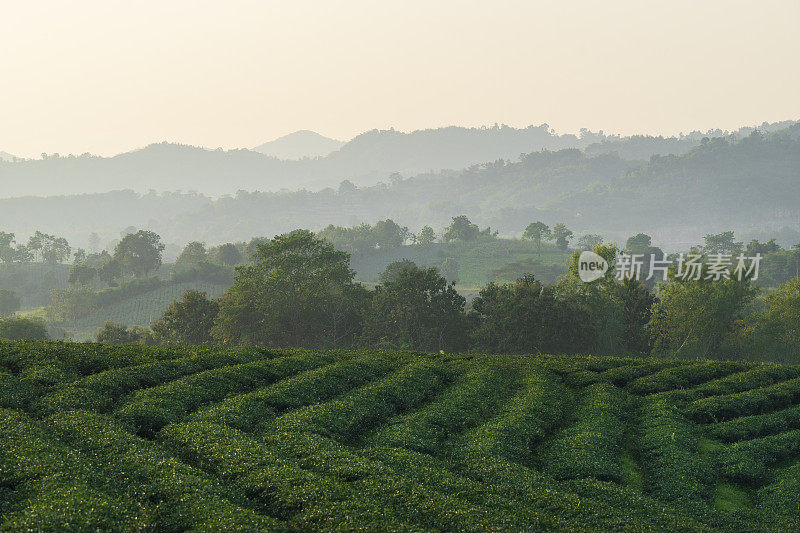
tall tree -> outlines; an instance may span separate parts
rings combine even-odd
[[[365,321],[363,341],[369,345],[383,345],[422,351],[451,351],[465,348],[468,334],[468,321],[464,313],[465,299],[441,276],[436,268],[420,268],[412,263],[403,265],[393,276],[385,276],[386,281],[376,287]]]
[[[731,279],[711,280],[702,275],[700,280],[679,278],[675,276],[675,270],[671,269],[668,281],[659,285],[657,299],[652,308],[652,316],[647,326],[653,343],[655,355],[688,358],[708,357],[715,354],[743,317],[745,308],[753,299],[757,292],[748,279],[741,280]]]
[[[533,240],[536,244],[538,254],[541,255],[541,245],[543,240],[549,240],[551,235],[551,230],[547,225],[540,221],[536,221],[527,226],[523,234],[523,239]]]
[[[361,316],[365,290],[353,281],[355,273],[349,266],[349,253],[334,249],[333,245],[305,230],[298,230],[290,233],[277,236],[271,241],[258,245],[253,264],[238,267],[234,285],[220,301],[220,311],[212,332],[215,337],[224,343],[278,346],[335,347],[350,342],[360,332]]]
[[[242,262],[242,255],[236,245],[230,243],[226,243],[213,248],[210,253],[211,260],[216,263],[227,266],[233,266]]]
[[[446,230],[443,236],[443,240],[446,242],[455,241],[463,241],[467,242],[476,240],[480,232],[479,227],[471,222],[466,215],[461,215],[453,218],[451,223]]]
[[[0,262],[6,263],[10,263],[15,260],[15,250],[14,246],[15,240],[15,234],[12,233],[0,232]]]
[[[415,244],[423,246],[433,243],[435,241],[436,237],[434,230],[430,226],[426,225],[420,231],[415,237],[414,240]]]
[[[153,232],[144,230],[133,233],[127,233],[117,246],[114,252],[114,258],[120,265],[123,273],[131,272],[138,277],[144,276],[160,267],[162,263],[162,255],[165,245],[161,243],[160,236]]]
[[[176,260],[176,263],[187,265],[197,264],[206,260],[207,258],[207,252],[204,244],[193,240],[186,245]]]
[[[728,254],[735,255],[740,253],[743,248],[743,242],[735,242],[734,231],[727,231],[719,234],[709,234],[705,236],[705,245],[702,250],[706,254]]]
[[[153,323],[152,330],[158,342],[164,344],[195,345],[212,344],[211,330],[219,311],[218,303],[207,298],[205,292],[190,290],[184,293],[182,299],[174,302],[169,306],[160,319]]]
[[[551,233],[551,239],[555,240],[556,245],[563,250],[567,250],[569,242],[573,235],[572,231],[568,229],[564,223],[559,223],[554,226]]]

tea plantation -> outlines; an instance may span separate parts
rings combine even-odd
[[[422,355],[409,353],[106,346],[87,344],[5,342],[0,347],[0,530],[284,531],[352,530],[395,531],[579,530],[584,531],[783,531],[800,529],[800,367],[701,361],[686,362],[583,357]]]

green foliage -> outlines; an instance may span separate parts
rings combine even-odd
[[[710,497],[711,488],[708,481],[712,478],[712,461],[700,456],[697,434],[691,424],[667,397],[645,399],[640,410],[641,421],[638,448],[641,459],[649,475],[647,476],[649,492],[659,499],[669,501],[688,500],[701,501]]]
[[[142,230],[125,235],[115,249],[114,258],[119,264],[123,273],[132,273],[138,277],[146,276],[150,272],[158,268],[162,261],[162,253],[165,247],[158,235],[151,231]]]
[[[343,250],[353,254],[363,254],[376,249],[392,249],[403,245],[410,234],[407,227],[402,227],[390,219],[378,221],[374,226],[363,223],[361,225],[350,228],[329,225],[318,233],[318,237],[335,245],[337,249]]]
[[[428,245],[434,242],[436,238],[435,232],[431,227],[426,225],[415,235],[414,240],[415,244],[422,246]]]
[[[225,266],[234,266],[240,264],[243,258],[241,253],[235,244],[230,243],[227,243],[211,248],[208,253],[212,261],[217,264]]]
[[[365,289],[353,282],[354,273],[349,267],[349,253],[335,250],[333,246],[308,231],[300,230],[291,233],[280,235],[268,243],[259,245],[253,264],[238,268],[234,285],[220,301],[220,311],[212,334],[221,342],[272,346],[337,346],[353,339],[360,333],[359,311],[365,298]]]
[[[10,316],[20,309],[21,305],[21,300],[16,294],[16,293],[10,290],[2,289],[0,292],[0,318]]]
[[[148,331],[139,327],[135,327],[128,329],[127,327],[110,322],[106,322],[96,335],[96,339],[98,343],[111,344],[153,344],[154,340],[152,334]]]
[[[184,293],[181,301],[175,301],[164,313],[160,319],[153,323],[152,329],[156,339],[159,343],[192,345],[207,344],[212,343],[211,330],[219,311],[219,304],[215,301],[209,300],[204,292],[191,290]]]
[[[436,268],[420,268],[410,262],[388,271],[384,282],[376,287],[364,321],[362,341],[369,345],[380,345],[423,351],[450,351],[463,348],[466,342],[467,320],[464,314],[465,299],[441,276]]]
[[[453,218],[451,223],[445,231],[443,238],[443,242],[458,241],[462,241],[467,242],[477,240],[480,233],[478,226],[470,222],[466,215],[460,215]]]
[[[0,342],[0,528],[8,530],[331,530],[335,529],[504,531],[539,530],[726,531],[793,530],[796,523],[800,429],[786,430],[796,417],[797,399],[791,396],[775,404],[776,391],[796,387],[798,367],[734,363],[576,356],[442,355],[374,351],[314,351],[29,342]],[[695,417],[696,406],[718,398],[751,412],[745,419],[733,412],[724,441],[710,441],[726,423],[700,426],[713,417]]]
[[[207,252],[204,243],[193,241],[186,244],[186,245],[176,260],[176,264],[182,264],[191,265],[206,261],[207,257]]]
[[[551,233],[550,238],[555,241],[556,245],[562,250],[566,250],[568,246],[569,242],[573,235],[572,231],[568,229],[564,223],[557,223],[552,229]]]
[[[598,333],[591,317],[592,310],[571,297],[560,298],[556,287],[544,285],[530,276],[526,276],[513,283],[499,285],[492,283],[485,287],[472,302],[472,307],[478,318],[478,325],[473,334],[473,341],[479,350],[496,353],[575,353],[583,350]]]
[[[551,236],[551,231],[549,226],[540,221],[531,223],[527,226],[522,236],[523,239],[529,239],[534,241],[537,246],[537,250],[541,255],[541,245],[543,240],[550,240]]]
[[[794,278],[774,292],[767,295],[764,300],[764,309],[760,312],[747,318],[745,325],[731,341],[728,350],[738,353],[750,354],[748,353],[768,354],[771,360],[787,362],[800,362],[800,295],[800,278]]]
[[[39,320],[20,317],[8,317],[6,318],[0,318],[0,339],[13,340],[48,340],[49,338],[45,324]]]
[[[706,357],[710,354],[716,353],[733,332],[737,320],[741,320],[746,305],[754,298],[757,291],[748,280],[724,279],[716,280],[708,279],[703,270],[699,279],[677,279],[672,272],[668,281],[659,285],[657,299],[652,307],[651,321],[647,324],[654,347],[654,353],[664,355],[668,354],[684,358]]]
[[[584,390],[574,414],[574,422],[559,433],[547,447],[541,460],[544,472],[558,479],[594,478],[598,480],[620,482],[623,474],[619,458],[622,451],[622,442],[626,407],[624,394],[621,390],[607,384],[594,384]]]

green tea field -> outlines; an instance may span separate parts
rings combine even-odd
[[[218,297],[228,289],[227,285],[204,282],[182,282],[166,285],[159,288],[115,303],[97,310],[85,317],[73,322],[58,323],[67,333],[72,340],[81,341],[94,339],[97,332],[104,322],[108,321],[127,326],[140,326],[149,327],[152,322],[156,321],[173,302],[180,299],[187,290],[198,290],[204,292],[210,297]]]
[[[611,531],[784,531],[800,529],[800,367],[723,362],[540,356],[430,355],[408,353],[109,346],[91,344],[1,342],[0,351],[0,529],[60,531],[298,531],[345,530],[386,531]]]

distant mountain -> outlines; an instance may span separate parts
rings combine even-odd
[[[300,130],[257,146],[253,150],[262,154],[284,160],[296,160],[306,158],[324,157],[342,147],[345,142],[323,136],[315,132],[307,130]]]
[[[195,239],[210,244],[268,236],[298,228],[318,230],[330,224],[353,226],[390,218],[416,232],[425,223],[440,232],[454,216],[465,214],[482,227],[490,226],[504,235],[519,235],[531,221],[540,220],[550,225],[563,222],[576,232],[598,233],[619,243],[635,233],[646,232],[668,250],[686,249],[688,245],[700,243],[704,235],[733,229],[740,238],[757,230],[768,238],[786,235],[781,242],[784,246],[796,245],[800,221],[800,123],[777,133],[752,135],[737,141],[728,136],[704,140],[683,155],[652,156],[647,162],[624,160],[617,152],[592,155],[580,150],[538,151],[524,155],[515,162],[495,161],[456,171],[423,174],[367,187],[341,187],[337,190],[250,193],[242,192],[216,200],[197,194],[137,194],[125,192],[55,198],[24,198],[0,200],[0,230],[29,236],[35,229],[66,236],[72,244],[83,245],[91,231],[97,231],[105,242],[117,238],[121,230],[130,225],[155,230],[169,243],[184,243]],[[247,151],[254,157],[266,157]]]
[[[127,188],[142,193],[149,191],[194,191],[213,196],[234,194],[239,191],[321,190],[328,187],[337,188],[345,179],[358,186],[371,186],[380,182],[397,181],[397,173],[405,177],[465,169],[488,162],[517,161],[521,155],[546,150],[581,149],[588,155],[616,155],[623,161],[647,162],[652,155],[682,155],[699,145],[707,134],[695,132],[675,138],[647,137],[622,137],[581,130],[579,135],[557,134],[546,124],[520,129],[502,126],[476,128],[450,127],[404,133],[390,129],[365,132],[324,157],[298,159],[281,159],[252,150],[212,150],[164,142],[112,157],[66,156],[12,162],[0,161],[0,198],[30,195],[43,196],[105,192]],[[720,136],[740,138],[750,133],[754,128],[743,128],[736,132],[720,132]],[[769,125],[761,125],[758,131],[769,131]]]
[[[16,156],[13,155],[3,151],[0,151],[0,161],[12,161]]]

